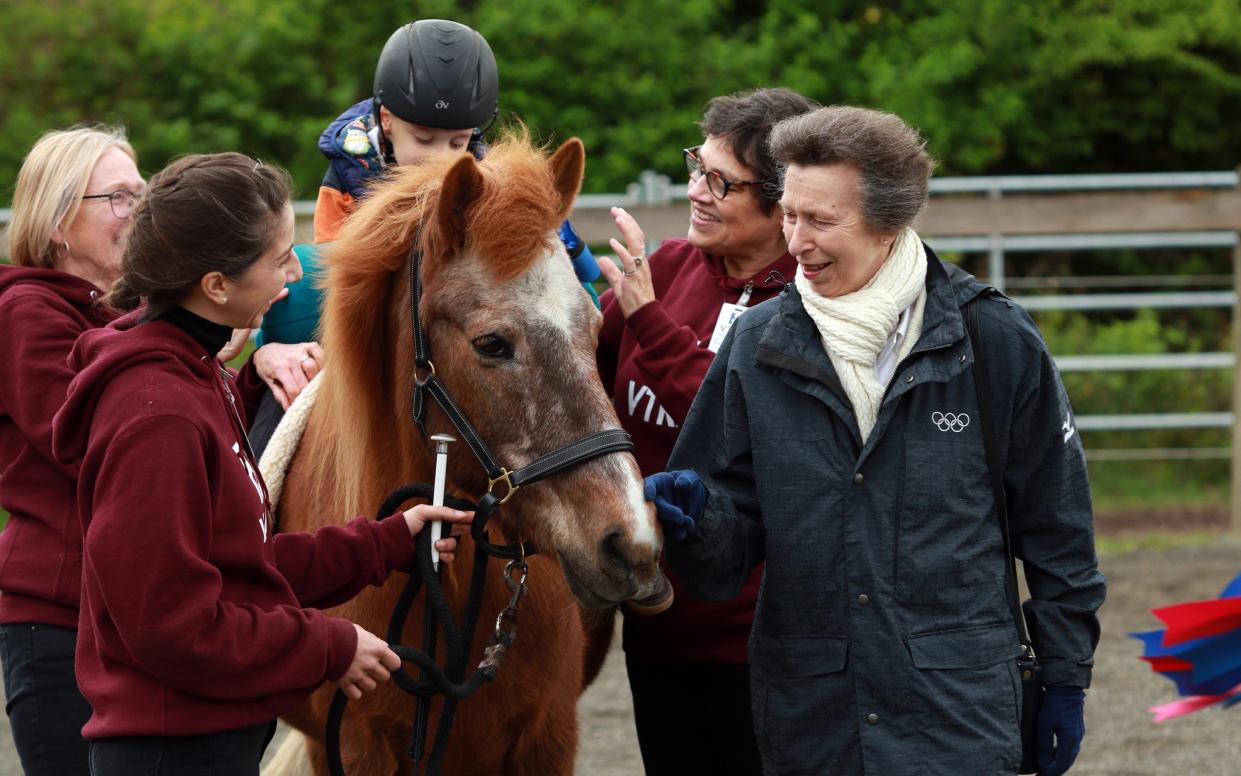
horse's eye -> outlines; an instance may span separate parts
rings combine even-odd
[[[473,340],[472,345],[480,355],[491,358],[510,358],[514,355],[511,345],[501,337],[493,333],[488,333]]]

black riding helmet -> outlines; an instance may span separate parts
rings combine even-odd
[[[427,19],[408,24],[395,31],[384,46],[377,64],[374,85],[374,114],[378,125],[380,105],[402,120],[429,127],[448,129],[485,128],[497,114],[499,84],[496,60],[488,44],[482,35],[467,26],[449,20]]]

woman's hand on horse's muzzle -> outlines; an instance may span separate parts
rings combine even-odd
[[[685,540],[702,518],[707,498],[707,490],[698,476],[693,470],[678,470],[653,474],[644,479],[644,497],[655,504],[657,516],[663,527],[665,536],[670,541]]]
[[[467,532],[474,517],[474,511],[463,511],[441,506],[422,504],[405,511],[404,516],[410,531],[411,537],[417,535],[428,522],[439,520],[451,524],[450,537],[436,540],[436,546],[442,562],[453,562],[457,541],[457,537]]]

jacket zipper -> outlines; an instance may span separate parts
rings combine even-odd
[[[895,367],[893,372],[885,385],[883,394],[881,398],[881,406],[886,400],[889,391],[896,378],[900,372],[901,367],[911,358],[916,355],[949,349],[953,346],[950,343],[913,351],[899,361]]]
[[[256,475],[260,476],[258,460],[253,450],[236,406],[236,400],[233,392],[229,386],[230,374],[217,364],[214,365],[227,398],[229,406],[232,412],[232,416],[236,423],[236,427]],[[270,535],[271,527],[275,525],[274,517],[272,513],[270,499],[264,482],[263,489],[265,515]],[[207,357],[202,357],[205,362]]]

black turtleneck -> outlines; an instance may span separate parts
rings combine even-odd
[[[210,321],[180,306],[174,306],[151,319],[165,321],[174,325],[189,335],[204,348],[206,352],[213,355],[217,353],[227,344],[233,333],[232,328]]]

